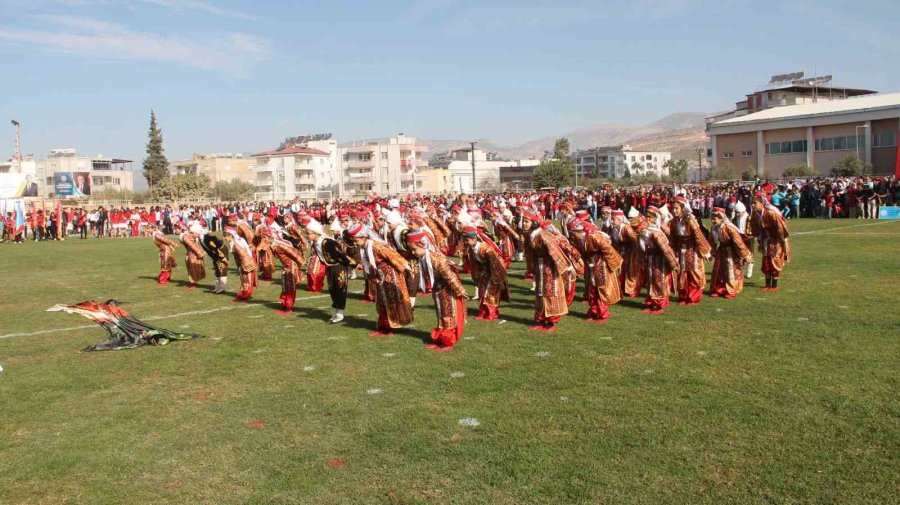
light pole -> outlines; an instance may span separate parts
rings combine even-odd
[[[705,150],[706,149],[700,148],[698,148],[698,183],[702,178],[702,156]]]
[[[478,142],[474,140],[470,142],[471,148],[471,154],[472,176],[472,193],[473,199],[476,192],[476,173],[475,150],[475,146]]]
[[[857,159],[862,165],[862,161],[859,154],[860,142],[859,130],[860,128],[864,129],[864,130],[868,128],[868,124],[863,124],[865,125],[860,125],[856,126],[855,130],[857,139],[856,140],[856,153]]]

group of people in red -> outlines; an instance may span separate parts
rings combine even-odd
[[[364,280],[363,303],[374,303],[379,316],[372,336],[386,336],[412,322],[417,295],[432,294],[437,318],[428,347],[435,350],[450,350],[464,334],[467,300],[478,300],[477,320],[499,320],[501,304],[510,300],[509,268],[512,261],[525,262],[524,277],[534,294],[534,331],[553,332],[574,301],[579,278],[584,288],[582,299],[588,306],[586,321],[603,324],[610,319],[610,307],[624,298],[644,296],[644,313],[661,314],[667,309],[672,292],[681,306],[698,304],[705,293],[730,300],[740,294],[753,268],[753,241],[759,242],[766,291],[779,290],[779,277],[790,257],[787,222],[764,191],[752,195],[750,210],[739,200],[728,209],[716,206],[711,212],[711,227],[704,227],[685,195],[674,193],[661,208],[649,203],[643,213],[635,205],[625,209],[602,205],[595,220],[578,194],[552,194],[561,201],[554,215],[545,195],[485,195],[440,199],[428,197],[382,198],[317,206],[317,220],[301,205],[296,213],[274,205],[261,212],[232,213],[226,217],[223,240],[211,232],[199,212],[173,224],[186,254],[189,289],[205,277],[204,258],[211,258],[216,276],[215,293],[225,292],[229,261],[233,258],[242,282],[234,301],[248,301],[259,281],[275,279],[276,264],[281,264],[281,314],[290,313],[304,276],[307,290],[318,293],[327,287],[332,300],[331,325],[344,321],[348,281],[360,274]],[[160,254],[159,284],[167,283],[175,266],[174,243],[156,226],[152,234]],[[471,297],[464,288],[459,275],[470,275],[476,292]],[[706,262],[712,262],[710,286],[706,281]]]

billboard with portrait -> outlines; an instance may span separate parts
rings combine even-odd
[[[39,196],[39,190],[33,175],[22,173],[2,173],[0,176],[0,198],[10,198],[33,197]]]
[[[54,172],[54,188],[55,196],[60,197],[75,197],[90,196],[92,192],[90,176],[90,172]]]

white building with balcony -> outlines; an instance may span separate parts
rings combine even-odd
[[[342,175],[340,170],[339,151],[336,141],[332,140],[330,134],[299,137],[286,139],[278,149],[254,154],[257,192],[257,199],[280,201],[297,199],[328,199],[341,195]]]
[[[417,142],[416,138],[401,133],[396,136],[386,140],[366,142],[341,148],[341,163],[342,191],[339,195],[349,197],[373,194],[387,195],[420,191],[424,183],[417,176],[418,171],[428,168],[426,156],[429,147]]]
[[[632,176],[647,175],[668,176],[668,168],[664,166],[671,158],[671,152],[659,152],[634,150],[628,144],[618,146],[608,146],[576,151],[573,155],[575,166],[579,179],[586,177],[594,177],[604,179],[611,179],[624,178],[628,173]]]
[[[452,150],[430,164],[435,168],[445,168],[450,171],[452,191],[458,193],[473,193],[473,157],[474,159],[474,170],[475,192],[490,192],[502,189],[501,168],[516,167],[520,168],[537,167],[540,163],[539,159],[526,159],[513,161],[500,159],[493,153],[489,153],[477,148],[473,149],[470,147]]]

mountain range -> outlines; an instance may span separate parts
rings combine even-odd
[[[673,157],[694,160],[698,149],[706,148],[705,119],[709,114],[692,112],[672,114],[651,123],[639,126],[614,123],[599,123],[566,133],[544,137],[527,142],[519,146],[506,146],[489,139],[478,139],[478,148],[488,152],[492,152],[509,159],[539,158],[547,151],[552,151],[555,141],[559,138],[568,138],[572,151],[602,146],[627,144],[636,149],[650,151],[668,151],[673,153]],[[418,142],[428,145],[431,153],[469,147],[469,141],[448,139],[418,139]]]

